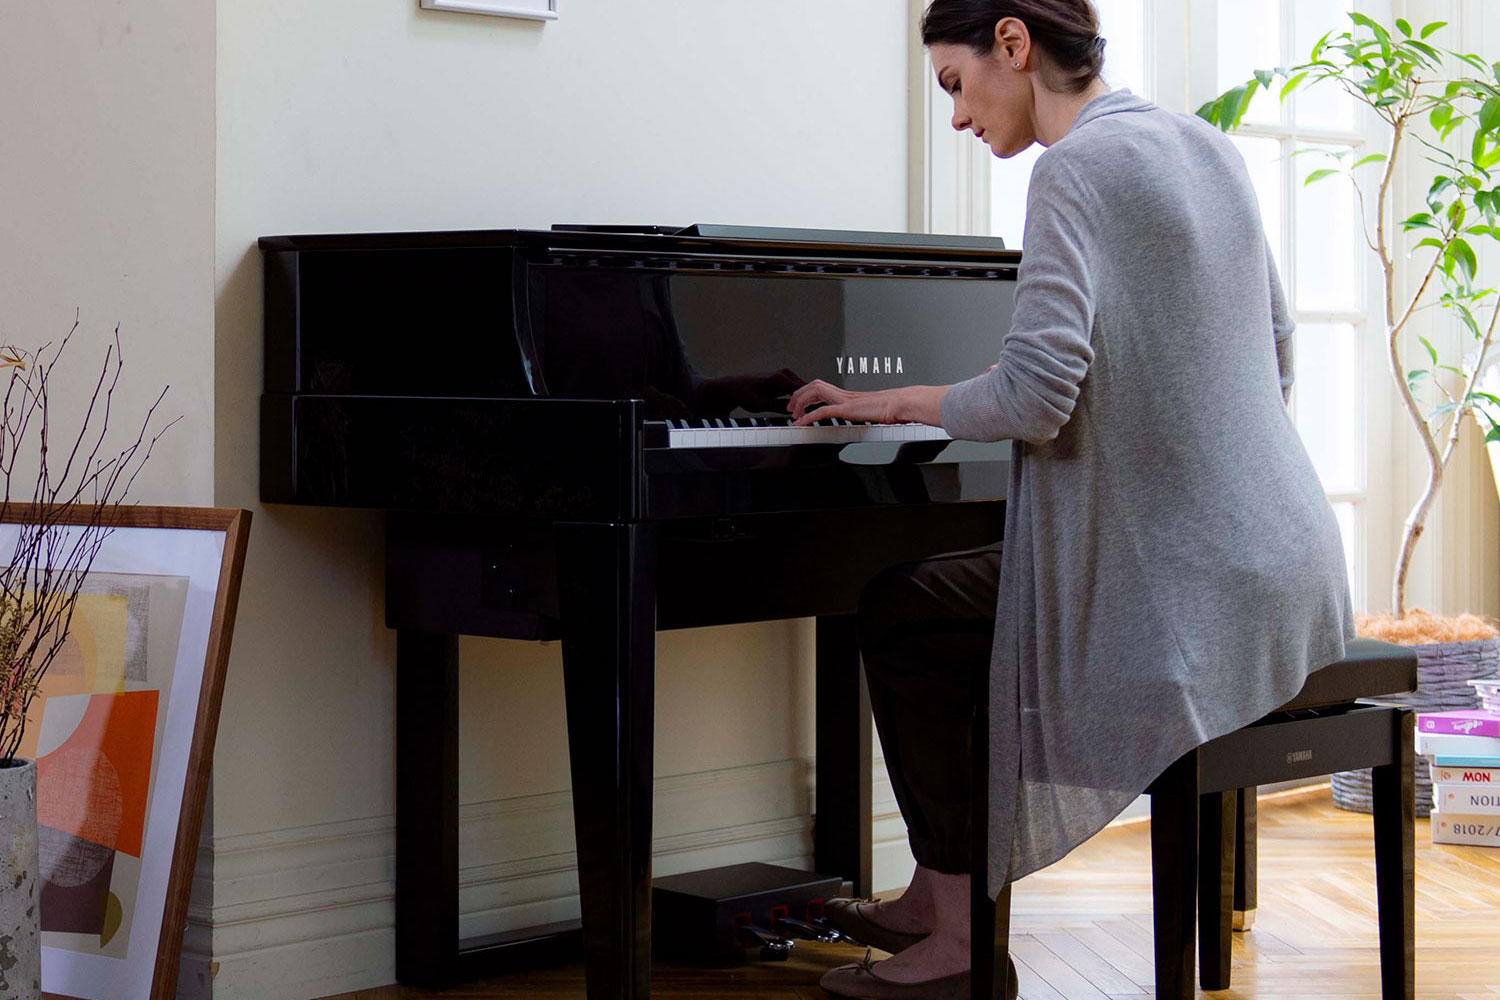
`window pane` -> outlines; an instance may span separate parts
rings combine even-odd
[[[1309,150],[1294,158],[1295,252],[1296,267],[1294,300],[1297,308],[1306,311],[1362,311],[1358,297],[1357,261],[1363,249],[1363,239],[1357,227],[1354,189],[1346,177],[1337,174],[1304,187],[1304,182],[1313,171],[1334,165],[1332,159],[1316,151],[1332,148],[1304,145],[1300,149]]]
[[[1295,377],[1294,381],[1296,425],[1327,492],[1352,492],[1364,489],[1362,409],[1359,387],[1360,353],[1355,328],[1348,324],[1302,323],[1295,333]]]
[[[1008,249],[1022,248],[1026,200],[1031,174],[1036,161],[1043,151],[1043,147],[1036,144],[1011,159],[992,158],[991,177],[991,234],[1002,237]]]
[[[1296,0],[1293,4],[1295,46],[1288,65],[1307,62],[1313,46],[1329,30],[1337,34],[1353,27],[1346,13],[1351,10],[1351,0]],[[1312,87],[1299,90],[1295,96],[1295,118],[1298,125],[1305,127],[1351,130],[1355,127],[1355,101],[1341,88],[1327,80]]]
[[[1359,554],[1364,551],[1362,510],[1353,503],[1336,503],[1332,506],[1341,531],[1351,596],[1355,608],[1368,607],[1363,585],[1364,579],[1363,566]]]
[[[1144,0],[1095,0],[1101,23],[1100,33],[1106,40],[1104,77],[1111,88],[1128,88],[1138,95],[1147,97],[1145,75]]]
[[[1280,38],[1280,0],[1217,0],[1217,93],[1249,81],[1256,69],[1270,69],[1282,64]],[[1277,94],[1261,91],[1256,96],[1246,117],[1246,121],[1279,122],[1281,114]]]
[[[1231,140],[1244,158],[1259,205],[1267,238],[1270,244],[1279,272],[1285,274],[1284,263],[1282,259],[1282,142],[1276,139],[1231,135]]]

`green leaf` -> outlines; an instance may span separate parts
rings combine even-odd
[[[1472,248],[1467,241],[1461,238],[1455,238],[1450,244],[1449,253],[1458,265],[1464,272],[1468,282],[1473,282],[1477,270],[1477,258]]]
[[[1446,86],[1443,99],[1450,100],[1458,95],[1462,86],[1459,81],[1452,81]]]
[[[1409,387],[1414,387],[1423,378],[1430,376],[1430,371],[1425,370],[1414,370],[1408,373],[1407,378],[1407,383]]]
[[[1264,87],[1269,89],[1275,74],[1274,70],[1255,70],[1253,74],[1254,78]]]
[[[1373,106],[1378,109],[1390,106],[1398,103],[1402,98],[1397,95],[1388,95],[1375,101]]]
[[[1458,404],[1452,402],[1448,402],[1440,405],[1428,413],[1426,419],[1430,421],[1451,413],[1458,408]]]
[[[1388,45],[1390,41],[1390,34],[1385,28],[1364,14],[1357,12],[1350,12],[1349,16],[1355,24],[1368,28],[1380,42]]]
[[[1338,174],[1339,170],[1328,168],[1323,168],[1311,172],[1304,181],[1305,187],[1331,176]]]
[[[1412,33],[1410,24],[1403,18],[1397,18],[1395,24],[1399,31],[1405,36],[1410,37]]]
[[[1431,64],[1436,65],[1441,63],[1441,55],[1435,48],[1423,42],[1412,40],[1403,43],[1403,48],[1414,50],[1422,54],[1425,58],[1424,62],[1430,60]]]
[[[1288,79],[1281,89],[1280,94],[1280,100],[1284,101],[1294,89],[1305,80],[1308,75],[1308,71],[1304,71]]]
[[[1311,60],[1315,62],[1319,60],[1320,55],[1326,46],[1329,38],[1332,34],[1332,29],[1321,37],[1315,44],[1311,52]]]
[[[1500,426],[1493,426],[1487,434],[1486,434],[1484,439],[1486,443],[1497,441],[1500,441]]]
[[[1438,176],[1433,181],[1426,198],[1427,202],[1435,213],[1441,210],[1441,204],[1439,197],[1444,191],[1453,186],[1451,178],[1444,176]]]
[[[1436,228],[1433,215],[1429,213],[1416,213],[1401,223],[1404,230],[1408,231],[1418,228]]]
[[[1448,207],[1447,214],[1449,220],[1455,230],[1462,229],[1465,220],[1467,210],[1462,200],[1456,200]]]
[[[1441,130],[1449,123],[1453,116],[1453,106],[1446,104],[1439,104],[1433,108],[1429,115],[1429,122],[1435,130]]]
[[[1386,154],[1370,154],[1358,160],[1352,165],[1351,170],[1370,163],[1384,162],[1387,158]]]
[[[1432,237],[1427,237],[1418,242],[1413,249],[1413,252],[1425,246],[1431,246],[1441,250],[1445,248],[1446,244],[1442,241]]]
[[[1427,24],[1420,32],[1420,37],[1425,40],[1432,34],[1437,31],[1446,26],[1448,22],[1439,21]]]
[[[1482,72],[1491,72],[1491,67],[1478,57],[1471,54],[1467,54],[1455,53],[1460,60]]]
[[[1424,337],[1417,337],[1430,357],[1433,364],[1438,365],[1438,354],[1434,346]]]
[[[1484,102],[1480,110],[1478,120],[1480,129],[1485,132],[1495,131],[1500,124],[1500,98],[1492,97]]]
[[[1477,339],[1482,336],[1480,330],[1472,312],[1466,307],[1461,304],[1455,303],[1452,307],[1453,311],[1457,312],[1464,324],[1469,330],[1472,335]]]

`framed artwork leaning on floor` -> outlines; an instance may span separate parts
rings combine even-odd
[[[122,507],[106,516],[110,529],[100,544],[75,606],[67,641],[54,660],[28,715],[22,754],[37,761],[38,840],[41,884],[42,989],[49,993],[84,1000],[167,1000],[175,995],[184,929],[249,526],[250,512],[230,508]],[[34,516],[26,505],[0,511],[0,552],[13,552],[21,525]],[[64,515],[59,532],[84,530],[88,508]]]

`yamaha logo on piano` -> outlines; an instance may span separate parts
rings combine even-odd
[[[904,374],[903,357],[848,356],[835,358],[839,375],[866,374]]]

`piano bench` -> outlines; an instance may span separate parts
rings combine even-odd
[[[1194,941],[1197,937],[1200,979],[1204,991],[1230,987],[1231,932],[1236,907],[1254,913],[1254,786],[1360,768],[1373,767],[1374,829],[1382,1000],[1411,1000],[1414,996],[1414,729],[1411,709],[1359,701],[1416,689],[1418,661],[1411,649],[1373,640],[1355,639],[1347,643],[1346,658],[1312,673],[1297,696],[1273,713],[1185,754],[1150,786],[1156,996],[1165,1000],[1190,1000],[1194,995]],[[993,937],[975,928],[976,996],[1005,997],[1005,984],[994,984],[994,962],[1007,954],[1010,892],[1008,886],[994,905]],[[976,917],[988,923],[987,905],[979,906],[984,884],[976,879]],[[977,946],[984,936],[994,941],[993,949]]]

